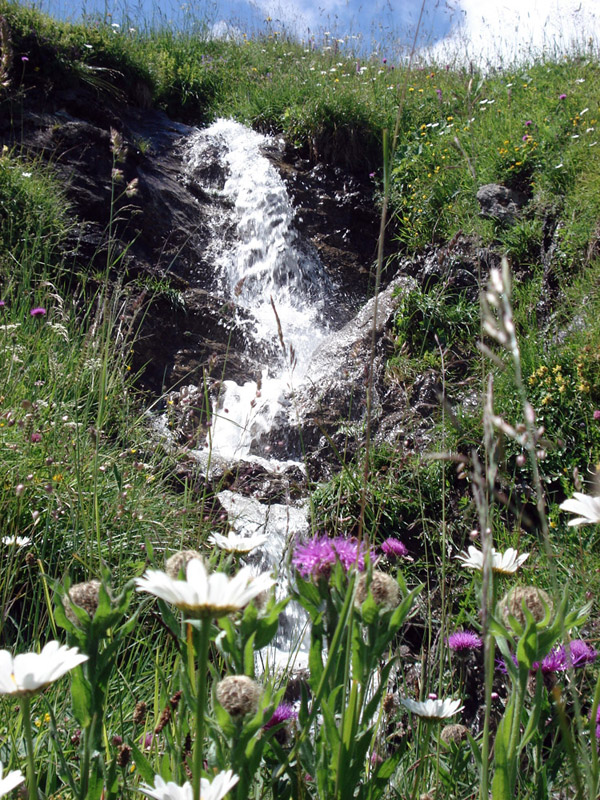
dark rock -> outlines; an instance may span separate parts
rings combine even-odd
[[[477,192],[476,196],[481,208],[480,216],[501,221],[512,221],[519,216],[522,209],[528,201],[528,197],[520,191],[498,184],[491,183],[481,186]]]

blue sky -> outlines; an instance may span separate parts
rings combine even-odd
[[[360,36],[361,49],[365,52],[376,49],[393,57],[412,43],[423,0],[61,0],[38,0],[43,10],[60,17],[76,20],[82,13],[112,15],[111,20],[121,24],[126,17],[136,24],[161,24],[184,27],[194,20],[203,20],[220,31],[226,26],[251,32],[282,29],[304,39],[314,36],[322,44],[325,33],[330,37]],[[508,61],[542,49],[564,51],[575,41],[580,45],[591,37],[597,48],[600,43],[600,0],[447,0],[425,0],[418,44],[432,48],[439,58],[457,52],[461,58],[488,61]],[[359,41],[355,38],[350,43],[356,48]]]

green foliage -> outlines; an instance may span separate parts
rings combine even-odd
[[[289,671],[266,670],[257,712],[235,721],[210,693],[224,672],[255,675],[257,650],[272,645],[287,596],[196,627],[162,601],[141,610],[128,581],[149,563],[159,566],[164,550],[202,543],[207,521],[186,487],[174,487],[172,460],[150,444],[129,368],[131,340],[121,335],[123,291],[98,273],[96,296],[66,296],[60,246],[69,225],[68,208],[49,171],[14,148],[0,155],[0,437],[2,552],[0,638],[22,653],[62,628],[91,659],[72,674],[70,692],[53,688],[31,705],[40,788],[45,796],[130,797],[156,774],[180,782],[200,775],[205,755],[210,770],[233,768],[240,777],[235,797],[319,798],[417,796],[433,787],[449,797],[470,796],[487,766],[483,745],[494,737],[480,727],[481,666],[449,656],[445,637],[458,619],[477,627],[482,605],[476,577],[471,583],[454,560],[449,531],[464,539],[474,513],[465,496],[448,522],[449,472],[441,462],[380,443],[313,492],[313,526],[337,535],[357,535],[364,503],[364,533],[374,547],[388,536],[408,537],[429,585],[421,599],[412,562],[403,562],[398,609],[381,608],[372,591],[357,605],[354,575],[336,564],[327,580],[293,579],[291,592],[309,614],[307,670],[298,681],[298,723],[264,728],[288,688]],[[595,61],[577,57],[486,73],[434,67],[409,73],[373,58],[360,60],[336,47],[317,51],[272,31],[240,41],[214,41],[200,23],[193,32],[137,31],[89,18],[80,26],[57,22],[22,4],[0,0],[11,37],[2,43],[11,60],[0,99],[9,119],[26,93],[81,86],[116,100],[159,105],[174,117],[199,124],[224,114],[283,135],[305,155],[363,173],[380,171],[383,130],[400,130],[391,168],[390,202],[396,255],[449,239],[461,229],[508,253],[521,274],[530,276],[517,297],[515,319],[521,346],[524,384],[544,438],[539,441],[540,484],[516,434],[481,444],[487,429],[464,409],[456,410],[466,429],[457,434],[421,429],[423,446],[442,440],[453,459],[459,451],[487,457],[488,499],[499,484],[534,501],[572,490],[572,473],[591,471],[600,457],[600,365],[599,238],[600,154],[595,138],[600,104],[600,71]],[[508,629],[495,618],[490,625],[509,672],[496,721],[491,788],[494,797],[549,797],[578,781],[580,759],[590,797],[596,796],[600,774],[593,736],[600,692],[591,676],[563,681],[564,709],[539,678],[530,697],[533,666],[582,619],[564,601],[556,619]],[[426,370],[474,384],[480,309],[450,287],[425,285],[403,296],[396,317],[389,381],[408,385]],[[549,556],[525,531],[513,530],[490,498],[490,528],[497,538],[532,550],[527,575],[540,582],[572,578],[574,562],[581,568],[575,590],[580,596],[597,588],[592,533],[572,531],[553,508]],[[472,680],[468,741],[441,749],[438,723],[411,720],[385,699],[469,691],[465,675]],[[492,180],[523,191],[530,201],[523,217],[510,226],[480,219],[476,188]],[[543,237],[553,237],[552,275],[565,297],[549,328],[539,332],[536,307],[542,279],[538,264]],[[495,377],[494,413],[518,427],[524,406],[510,366]],[[73,607],[76,624],[64,612],[70,582],[101,575],[104,581],[95,617]],[[6,700],[0,759],[19,767],[26,720]],[[172,285],[148,278],[145,287],[180,303]],[[56,611],[49,601],[49,586],[64,582]],[[131,719],[139,700],[146,704],[146,720]],[[222,572],[238,567],[234,557],[220,562]],[[448,354],[472,364],[448,367]]]
[[[38,163],[32,163],[18,156],[17,152],[5,150],[0,156],[0,277],[5,287],[10,278],[18,282],[21,291],[30,289],[31,277],[43,278],[46,264],[54,262],[59,258],[57,248],[69,225],[65,200],[49,170]],[[34,275],[29,274],[29,265],[34,265]]]
[[[364,494],[366,527],[374,541],[381,541],[390,536],[399,536],[405,528],[413,523],[439,518],[443,491],[443,469],[439,461],[421,459],[416,456],[403,455],[389,446],[382,446],[373,453],[369,480],[364,489],[363,466],[360,460],[347,466],[327,483],[317,487],[312,496],[317,527],[332,532],[356,533]]]
[[[470,344],[476,339],[480,325],[478,304],[471,302],[462,294],[453,294],[447,290],[436,287],[429,291],[418,288],[402,294],[395,316],[396,347],[400,349],[405,346],[413,357],[420,358],[427,352]]]

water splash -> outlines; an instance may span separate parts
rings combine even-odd
[[[253,337],[277,355],[270,364],[265,364],[260,382],[250,381],[241,386],[232,381],[223,382],[209,437],[209,447],[214,454],[231,459],[247,457],[280,414],[288,414],[290,393],[306,373],[312,354],[329,331],[325,318],[325,310],[331,287],[316,252],[300,239],[294,227],[294,211],[283,180],[262,151],[273,140],[231,120],[221,120],[192,136],[189,144],[188,167],[190,175],[202,174],[202,167],[208,159],[217,157],[222,168],[215,173],[225,179],[215,181],[214,170],[201,187],[218,195],[224,200],[227,212],[213,221],[211,255],[220,292],[248,310],[253,320]]]

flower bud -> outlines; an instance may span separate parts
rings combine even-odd
[[[168,576],[173,579],[179,579],[181,571],[185,575],[188,563],[194,559],[198,559],[202,560],[202,556],[197,550],[179,550],[167,560],[165,570]]]
[[[526,618],[523,606],[527,608],[536,622],[541,622],[549,611],[551,615],[553,611],[553,604],[551,598],[545,591],[534,586],[527,586],[523,587],[514,587],[500,601],[499,608],[504,624],[509,625],[509,616],[514,617],[522,627],[526,627]]]
[[[464,725],[458,724],[445,725],[440,734],[440,740],[449,748],[452,744],[459,745],[466,739],[468,730]]]
[[[98,607],[99,599],[99,592],[101,584],[97,579],[92,581],[75,584],[69,590],[64,605],[65,614],[69,620],[76,626],[80,626],[80,621],[71,606],[71,603],[83,609],[92,620]]]
[[[394,609],[399,605],[400,599],[400,590],[397,582],[392,576],[380,571],[373,571],[370,583],[368,583],[368,578],[366,573],[361,574],[357,582],[356,597],[356,602],[361,607],[370,592],[376,605],[384,607],[388,609]]]
[[[241,675],[227,676],[217,684],[216,693],[217,700],[232,717],[241,717],[251,713],[253,714],[257,712],[260,696],[260,688],[258,684],[247,676]]]

